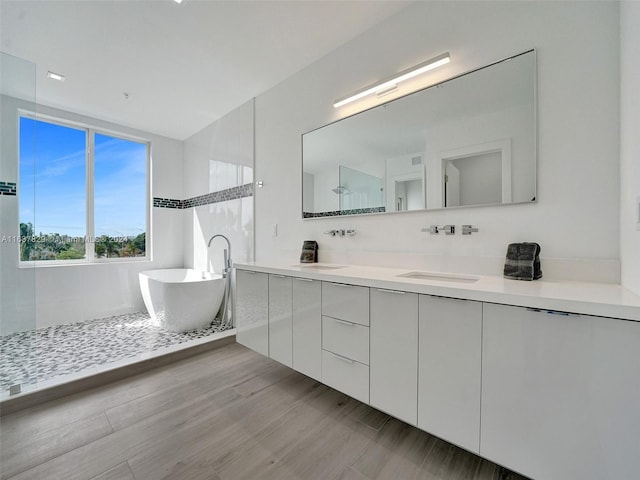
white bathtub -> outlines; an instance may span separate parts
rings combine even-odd
[[[211,323],[219,309],[224,296],[226,280],[221,275],[189,269],[159,269],[146,271],[139,273],[140,288],[144,302],[149,314],[161,327],[174,332],[180,332],[204,327]]]

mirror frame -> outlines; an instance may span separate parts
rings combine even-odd
[[[390,100],[370,107],[346,116],[301,134],[301,183],[300,212],[302,220],[312,220],[326,218],[347,217],[369,215],[379,215],[437,211],[457,210],[463,208],[491,207],[537,203],[538,199],[538,107],[537,51],[535,47],[521,52],[464,72]],[[342,210],[321,212],[314,212],[312,216],[305,216],[304,207],[304,136],[308,134],[377,108],[382,107],[409,96],[429,90],[451,81],[530,53],[533,55],[533,156],[534,163],[533,178],[534,195],[532,200],[503,203],[489,203],[455,206],[396,211],[379,211],[379,208],[369,208],[353,209],[344,214]],[[489,146],[507,141],[504,139],[499,139],[468,147],[464,147],[443,152],[438,157],[437,161],[444,165],[448,158],[461,158],[467,155],[465,151],[474,147]],[[508,148],[508,165],[503,160],[502,171],[502,176],[509,175],[509,186],[511,182],[511,144]],[[503,184],[502,198],[505,198],[504,183]]]

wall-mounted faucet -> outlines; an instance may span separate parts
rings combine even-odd
[[[455,235],[455,225],[431,225],[430,227],[421,229],[422,232],[427,232],[431,234],[438,234],[443,231],[446,235]]]
[[[447,235],[455,235],[456,231],[455,225],[431,225],[430,227],[421,229],[421,232],[427,232],[433,235],[440,234],[438,233],[443,232]],[[471,234],[479,231],[477,227],[473,227],[472,225],[462,225],[462,235],[471,235]]]
[[[224,250],[224,266],[222,274],[225,279],[232,269],[231,251],[231,247],[229,239],[225,236],[221,234],[216,234],[210,238],[207,246],[210,247],[213,240],[217,237],[221,237],[226,241],[227,245],[227,249]]]
[[[329,230],[322,233],[333,237],[338,236],[344,237],[345,236],[355,236],[357,232],[353,229],[332,229],[334,230]]]

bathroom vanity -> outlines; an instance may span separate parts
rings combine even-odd
[[[236,321],[238,342],[401,420],[506,467],[536,479],[573,479],[636,478],[640,465],[640,298],[617,285],[549,281],[522,282],[495,277],[447,274],[403,269],[314,264],[296,265],[258,263],[236,265]]]

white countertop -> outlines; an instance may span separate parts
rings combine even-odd
[[[405,278],[397,276],[414,271],[424,271],[420,269],[394,268],[353,265],[339,265],[343,268],[331,269],[323,269],[322,267],[339,266],[321,263],[311,264],[303,264],[279,262],[253,262],[234,264],[236,269],[247,270],[378,288],[400,290],[408,292],[527,307],[640,321],[640,296],[634,294],[620,285],[582,282],[525,281],[512,280],[496,276],[468,275],[479,279],[473,283],[462,283],[440,280]],[[442,275],[460,276],[443,272]]]

